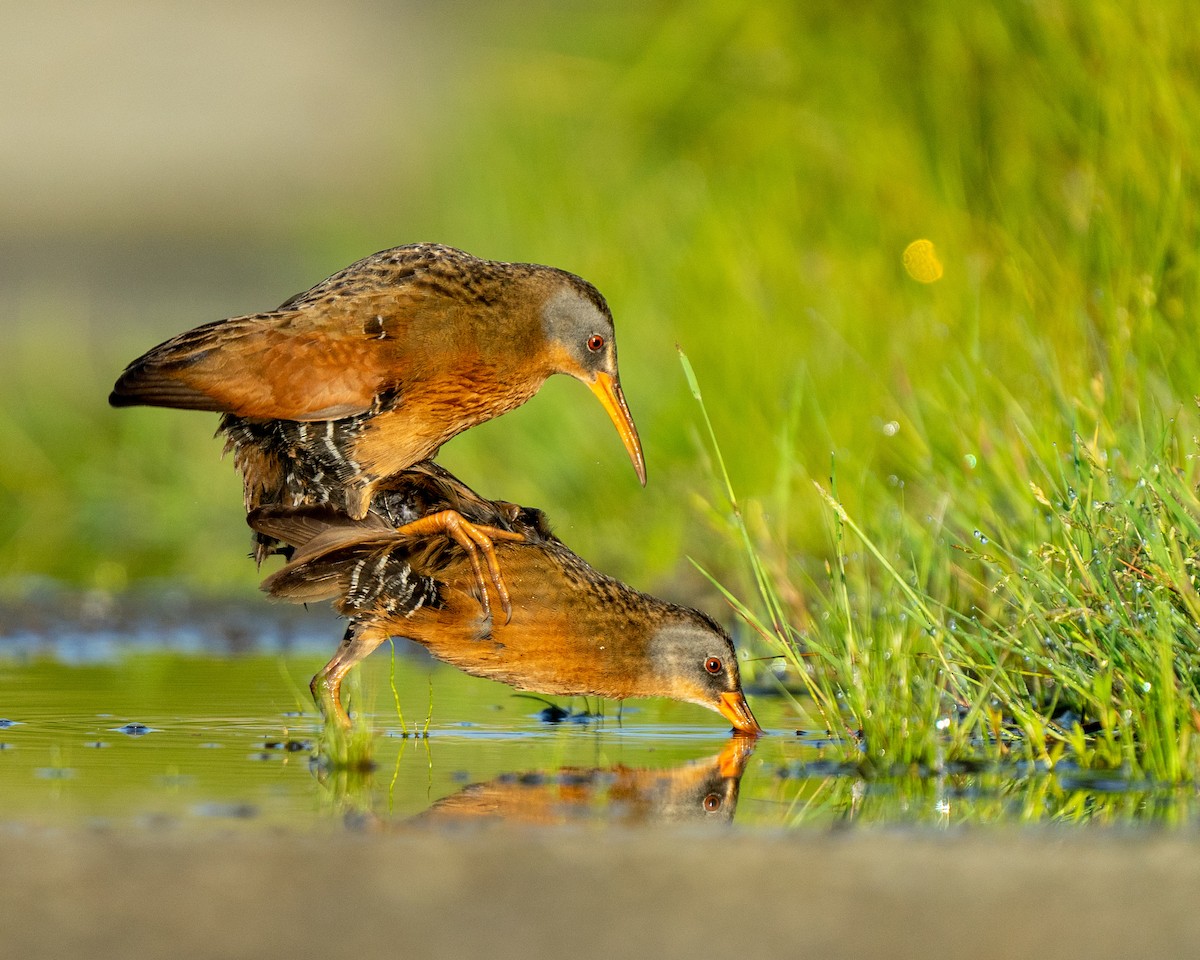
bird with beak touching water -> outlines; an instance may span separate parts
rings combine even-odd
[[[152,405],[223,413],[220,428],[243,476],[246,512],[261,506],[329,504],[358,520],[366,515],[378,486],[390,476],[436,454],[442,444],[464,430],[516,408],[531,398],[551,375],[565,374],[583,382],[598,398],[616,427],[643,486],[647,475],[640,441],[620,384],[612,314],[596,287],[572,273],[545,265],[490,261],[444,245],[424,243],[391,248],[356,262],[271,311],[212,322],[175,336],[128,364],[108,399],[113,406]],[[277,546],[260,535],[255,550],[259,562]]]
[[[373,512],[359,523],[319,508],[262,508],[248,517],[251,526],[296,547],[292,560],[262,583],[264,591],[297,602],[329,599],[350,620],[342,645],[310,685],[315,699],[327,716],[345,726],[350,723],[339,694],[345,673],[391,636],[406,637],[469,674],[499,680],[521,689],[557,695],[596,695],[610,698],[667,697],[702,705],[723,715],[741,734],[761,733],[742,691],[734,646],[725,631],[706,614],[644,594],[594,569],[551,534],[541,511],[483,499],[435,464],[422,464],[391,479],[389,497],[409,500],[433,511],[452,501],[485,529],[516,532],[516,539],[495,538],[495,549],[511,591],[512,616],[503,621],[482,614],[478,590],[487,588],[463,547],[442,533],[415,534],[394,529]]]

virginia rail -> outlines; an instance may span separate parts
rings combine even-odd
[[[333,503],[356,519],[365,516],[377,486],[390,475],[434,455],[443,443],[470,427],[514,409],[532,397],[551,374],[563,373],[582,381],[596,394],[616,427],[643,485],[646,471],[639,438],[620,386],[612,315],[600,291],[580,277],[550,266],[490,261],[438,244],[415,244],[386,250],[353,264],[269,312],[226,319],[194,328],[155,347],[126,367],[108,399],[113,406],[153,405],[224,413],[220,426],[244,479],[246,506]],[[270,549],[260,544],[259,561]]]
[[[247,518],[253,528],[297,547],[291,562],[263,582],[263,589],[275,596],[299,602],[328,599],[351,621],[337,653],[311,681],[314,698],[325,713],[344,725],[350,723],[339,696],[345,673],[392,635],[409,638],[469,674],[500,680],[518,688],[559,695],[597,695],[616,699],[662,696],[700,704],[721,713],[739,732],[757,734],[761,731],[742,693],[734,648],[728,635],[706,614],[643,594],[593,569],[549,532],[542,513],[498,502],[493,508],[439,467],[434,478],[411,470],[392,479],[396,486],[408,483],[426,499],[426,508],[441,508],[439,486],[454,488],[471,504],[470,518],[493,535],[495,556],[504,569],[512,599],[512,617],[503,623],[484,614],[478,594],[481,580],[467,550],[443,533],[396,530],[374,512],[357,523],[323,508],[261,508]]]

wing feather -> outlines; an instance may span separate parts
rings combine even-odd
[[[302,308],[234,318],[197,327],[160,344],[132,362],[120,376],[109,399],[113,406],[150,405],[222,412],[255,419],[320,420],[339,419],[368,412],[378,395],[426,369],[420,354],[431,339],[429,331],[443,325],[448,307],[419,289],[403,286],[344,298],[333,296]]]

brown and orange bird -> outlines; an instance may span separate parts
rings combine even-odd
[[[261,505],[332,504],[357,519],[365,516],[378,486],[389,476],[435,454],[443,443],[470,427],[514,409],[532,397],[548,377],[561,372],[582,381],[597,395],[616,427],[643,485],[646,471],[639,438],[620,385],[612,315],[600,291],[580,277],[550,266],[490,261],[438,244],[415,244],[386,250],[353,264],[269,312],[220,320],[177,335],[130,363],[108,398],[113,406],[149,405],[222,412],[220,428],[243,476],[247,512]],[[256,551],[260,563],[272,546],[261,542]]]
[[[479,570],[459,543],[438,531],[410,533],[392,528],[374,511],[358,523],[321,508],[262,508],[247,518],[253,528],[297,547],[291,561],[262,584],[274,596],[300,602],[329,599],[350,622],[340,648],[310,684],[315,700],[326,714],[344,725],[350,723],[339,695],[345,673],[391,636],[409,638],[469,674],[503,681],[517,688],[555,695],[596,695],[611,698],[667,697],[700,704],[720,713],[742,733],[762,732],[743,696],[733,642],[721,627],[705,614],[641,593],[595,570],[551,534],[540,511],[483,500],[439,467],[432,472],[410,471],[392,478],[392,497],[422,502],[424,509],[441,510],[446,489],[470,505],[467,516],[490,531],[518,534],[514,539],[495,537],[494,551],[511,592],[511,618],[502,623],[481,612]]]

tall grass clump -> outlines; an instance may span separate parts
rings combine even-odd
[[[1011,759],[1117,770],[1132,778],[1177,782],[1200,775],[1200,598],[1196,584],[1200,537],[1196,431],[1200,426],[1193,408],[1120,428],[1095,419],[1086,436],[1064,424],[1061,443],[1025,434],[1026,419],[1014,405],[1009,418],[991,428],[986,461],[973,461],[968,484],[955,464],[936,459],[913,500],[927,506],[942,491],[937,513],[916,514],[900,490],[865,517],[853,517],[838,496],[835,476],[808,489],[826,510],[830,558],[818,564],[790,554],[766,528],[753,533],[723,469],[719,471],[731,538],[740,545],[754,586],[750,593],[721,589],[767,650],[784,660],[810,698],[810,719],[843,736],[848,758],[882,770],[912,763],[937,767],[954,760]],[[705,405],[687,357],[684,370],[703,413]],[[724,463],[710,428],[717,464]]]
[[[1174,781],[1195,777],[1200,768],[1195,736],[1200,730],[1200,611],[1195,584],[1197,559],[1200,555],[1200,514],[1194,456],[1169,436],[1129,437],[1121,448],[1076,436],[1038,482],[1030,481],[1029,497],[1044,514],[1036,536],[982,544],[978,558],[994,580],[983,636],[1003,657],[1002,689],[996,695],[1011,708],[1025,734],[1068,747],[1077,763],[1129,770],[1130,774]]]

